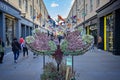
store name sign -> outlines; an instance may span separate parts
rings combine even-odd
[[[1,2],[0,3],[0,8],[7,11],[8,9],[8,7],[4,4]]]

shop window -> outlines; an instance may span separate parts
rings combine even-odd
[[[29,28],[30,27],[26,26],[26,36],[29,36]]]
[[[7,47],[11,46],[11,44],[12,40],[15,35],[15,30],[16,32],[15,25],[15,20],[11,18],[7,17],[5,19],[6,29],[5,27],[5,31],[6,35],[5,33],[6,39],[6,44],[5,42],[6,46]]]
[[[30,35],[32,35],[32,27],[30,27]]]
[[[109,51],[113,51],[113,15],[111,14],[107,16],[106,19],[106,32],[107,40],[106,38],[107,42],[107,50]]]
[[[25,25],[22,24],[21,27],[21,35],[24,39],[25,37]]]

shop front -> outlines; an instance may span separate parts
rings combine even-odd
[[[86,21],[85,25],[86,29],[86,34],[92,35],[94,38],[94,43],[96,47],[97,45],[97,16],[96,15]]]
[[[98,22],[99,30],[99,34],[102,38],[102,43],[100,48],[106,51],[112,52],[113,54],[120,55],[119,50],[120,52],[120,31],[119,27],[120,23],[119,20],[120,22],[120,14],[119,16],[120,12],[120,2],[115,0],[112,0],[104,6],[97,10],[98,16]]]
[[[20,17],[19,13],[20,15],[20,13],[21,12],[9,4],[2,0],[0,2],[0,36],[3,40],[5,44],[6,49],[7,48],[11,47],[11,43],[14,36],[15,37],[19,38],[19,31]]]
[[[24,18],[21,18],[21,22],[20,27],[21,25],[21,30],[20,35],[25,39],[26,36],[32,35],[33,25],[34,24],[30,21]]]

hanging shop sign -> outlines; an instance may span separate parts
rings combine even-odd
[[[94,30],[97,29],[97,26],[95,25],[91,26],[90,25],[90,30]]]

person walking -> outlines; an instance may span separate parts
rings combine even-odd
[[[98,36],[98,44],[97,42],[98,49],[101,49],[102,40],[101,36]]]
[[[14,63],[18,63],[17,62],[19,55],[19,50],[21,50],[21,47],[18,41],[17,42],[17,38],[13,38],[12,45],[12,49],[14,56]]]
[[[24,40],[21,45],[23,52],[23,57],[25,57],[25,54],[26,52],[28,57],[28,49]]]
[[[23,41],[24,43],[24,40],[22,36],[21,36],[19,40],[19,42],[21,45]]]
[[[4,63],[3,62],[4,52],[4,43],[0,37],[0,64]]]

